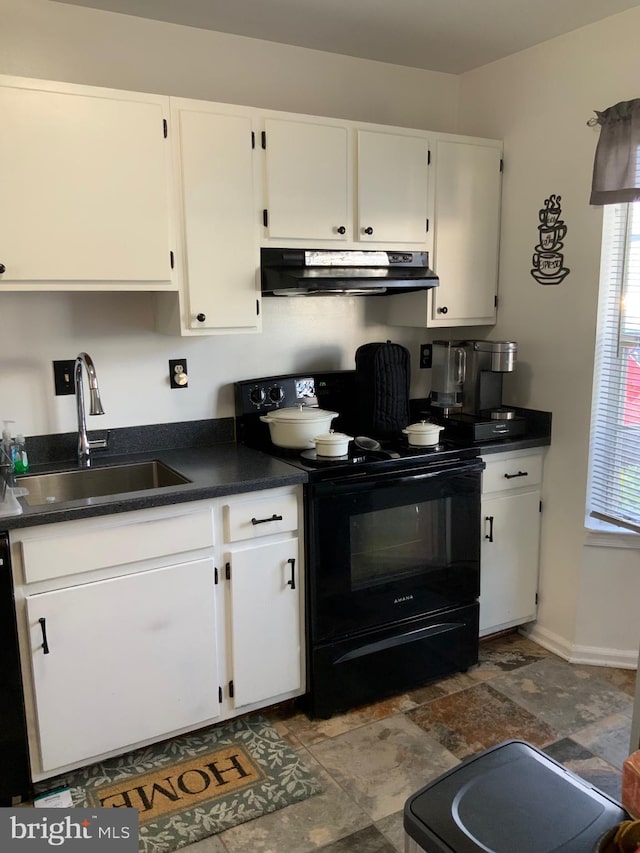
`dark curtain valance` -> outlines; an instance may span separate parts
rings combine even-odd
[[[601,112],[596,111],[596,117],[588,123],[601,125],[600,135],[595,155],[590,203],[596,205],[612,204],[622,202],[631,202],[640,200],[640,98],[618,103]]]

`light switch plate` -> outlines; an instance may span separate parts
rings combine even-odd
[[[75,360],[65,360],[53,361],[55,395],[69,395],[75,393],[75,381],[74,376],[75,364]]]

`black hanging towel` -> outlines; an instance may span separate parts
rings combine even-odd
[[[405,347],[388,341],[384,343],[371,343],[360,346],[356,351],[355,357],[356,367],[356,390],[358,423],[360,432],[366,435],[382,439],[395,436],[409,424],[410,353]]]

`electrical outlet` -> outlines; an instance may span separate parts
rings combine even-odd
[[[432,344],[420,344],[420,368],[432,368]]]
[[[75,360],[60,360],[58,361],[53,361],[55,395],[69,395],[75,393],[75,381],[74,376],[75,364]]]
[[[187,363],[186,359],[177,359],[173,360],[169,360],[169,381],[171,389],[187,388],[188,384]]]

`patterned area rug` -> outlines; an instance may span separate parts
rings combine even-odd
[[[139,810],[139,849],[141,853],[166,853],[311,796],[321,790],[321,785],[303,764],[300,758],[280,737],[274,728],[261,715],[252,715],[134,751],[70,773],[46,783],[48,789],[65,785],[70,787],[74,807],[133,807]]]

